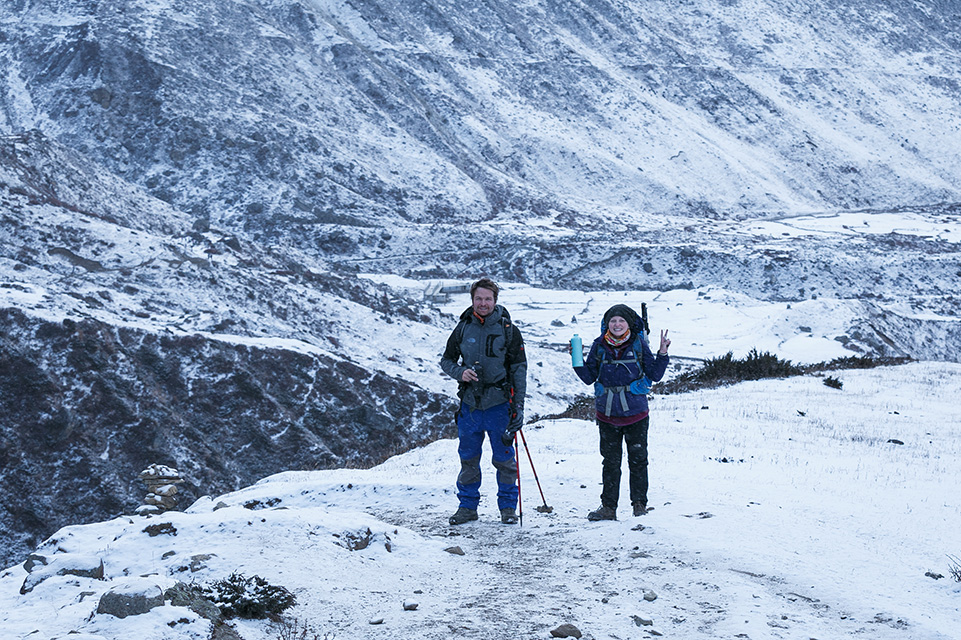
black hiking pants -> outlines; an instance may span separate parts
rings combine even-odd
[[[639,502],[647,505],[648,479],[648,438],[649,416],[635,423],[624,426],[616,426],[599,420],[600,450],[602,457],[602,477],[603,487],[601,495],[601,504],[612,509],[617,507],[620,488],[622,449],[622,441],[626,442],[629,474],[630,498],[632,503]]]

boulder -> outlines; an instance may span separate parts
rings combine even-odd
[[[568,637],[578,638],[582,638],[582,632],[575,626],[569,623],[565,623],[550,631],[551,636],[557,638],[570,638]]]
[[[31,556],[35,561],[24,563],[25,569],[29,563],[29,573],[20,589],[21,594],[29,593],[38,585],[45,580],[54,576],[72,575],[102,580],[104,576],[104,566],[100,557],[77,554],[58,554],[49,557],[39,556]]]
[[[164,593],[160,586],[150,579],[131,579],[113,587],[101,597],[97,610],[97,614],[108,614],[120,618],[147,613],[152,609],[164,605]]]
[[[49,561],[47,556],[34,553],[31,553],[23,564],[23,568],[29,573],[34,572],[37,567],[47,565]]]

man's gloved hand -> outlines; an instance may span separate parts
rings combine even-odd
[[[524,420],[524,410],[523,405],[516,405],[513,409],[513,414],[504,433],[501,437],[502,443],[506,446],[512,446],[516,432],[520,430],[523,426]]]

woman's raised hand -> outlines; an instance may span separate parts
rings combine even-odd
[[[671,343],[671,341],[668,337],[668,330],[665,329],[660,331],[660,346],[658,352],[662,354],[666,354]]]

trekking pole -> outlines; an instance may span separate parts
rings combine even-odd
[[[519,431],[519,432],[525,448],[532,470],[537,485],[544,505],[535,508],[535,510],[544,513],[551,513],[554,509],[546,504],[546,500],[538,478],[527,442],[522,430]]]
[[[518,500],[518,514],[519,526],[523,527],[523,518],[521,486],[521,476],[518,452],[519,448],[517,436],[517,432],[514,433],[514,459],[517,472]]]

